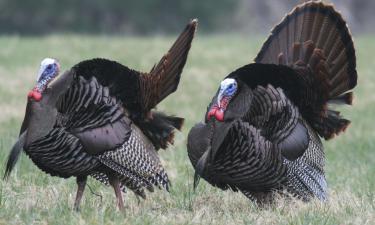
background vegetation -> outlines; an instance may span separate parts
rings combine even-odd
[[[269,26],[277,22],[297,4],[305,0],[239,0],[235,1],[229,0],[191,0],[187,1],[171,0],[144,0],[140,1],[126,0],[32,0],[0,0],[0,34],[26,34],[31,35],[50,34],[51,32],[68,33],[123,34],[147,34],[177,32],[182,24],[193,18],[199,18],[202,33],[215,32],[242,32],[251,33],[268,32]],[[326,2],[333,2],[344,15],[355,33],[360,32],[374,32],[372,21],[375,21],[375,1],[369,0],[326,0]]]
[[[32,1],[14,0],[0,0],[0,176],[3,172],[7,155],[17,137],[24,111],[27,93],[33,87],[40,62],[45,56],[59,59],[64,70],[83,60],[95,57],[111,58],[137,70],[148,71],[168,49],[188,20],[195,17],[199,17],[200,25],[178,90],[159,105],[158,109],[172,114],[184,116],[187,120],[182,132],[177,134],[175,145],[160,153],[172,182],[170,193],[157,190],[149,194],[147,200],[138,202],[132,193],[125,194],[126,213],[120,213],[115,206],[115,198],[112,189],[90,179],[89,184],[103,199],[92,194],[86,189],[80,214],[72,211],[76,188],[75,179],[61,179],[44,174],[23,154],[8,182],[0,181],[0,224],[225,224],[375,224],[375,131],[374,126],[375,100],[374,51],[375,53],[374,20],[375,0],[332,0],[343,14],[353,32],[357,51],[359,80],[355,93],[355,103],[353,107],[340,108],[345,116],[352,120],[352,124],[344,134],[324,144],[326,148],[326,171],[330,197],[326,204],[315,201],[304,203],[297,200],[286,201],[282,199],[274,206],[262,209],[256,207],[241,194],[215,189],[202,180],[196,192],[192,190],[193,170],[186,153],[186,137],[189,130],[195,123],[203,118],[206,107],[222,78],[235,69],[252,61],[271,27],[300,0],[283,1],[265,0],[215,0],[193,1],[147,0],[141,1],[119,0],[102,1],[98,0],[36,0]]]
[[[87,189],[84,195],[81,213],[74,213],[72,209],[76,188],[75,180],[52,177],[41,172],[24,154],[8,182],[0,181],[0,224],[226,224],[372,224],[375,220],[375,135],[374,128],[375,98],[373,94],[375,87],[375,78],[373,74],[375,43],[373,37],[364,37],[356,38],[358,61],[359,82],[355,92],[355,103],[353,107],[344,107],[343,114],[352,120],[352,124],[345,133],[331,141],[325,143],[327,160],[326,167],[330,199],[326,204],[315,201],[308,203],[281,200],[275,206],[264,209],[257,208],[242,195],[228,191],[224,192],[212,187],[202,180],[196,192],[192,190],[193,170],[187,156],[186,147],[186,136],[193,124],[202,119],[207,105],[221,80],[225,75],[242,65],[251,62],[261,45],[263,39],[249,38],[238,36],[205,36],[197,35],[178,90],[159,106],[159,110],[186,117],[184,130],[178,134],[175,145],[166,151],[161,151],[161,156],[172,182],[172,187],[170,193],[157,190],[153,193],[148,194],[148,199],[139,203],[132,193],[125,194],[126,213],[122,214],[115,208],[115,198],[112,189],[90,179],[89,184],[95,192],[103,196],[102,200]],[[93,57],[104,57],[116,60],[135,69],[148,71],[168,49],[176,36],[148,38],[99,37],[75,35],[55,35],[41,38],[21,38],[12,36],[0,38],[0,72],[1,76],[0,89],[0,172],[3,173],[7,154],[16,139],[23,116],[27,92],[34,84],[37,70],[41,59],[47,56],[57,57],[65,70],[81,60]]]

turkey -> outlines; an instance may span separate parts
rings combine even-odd
[[[212,185],[224,190],[230,189],[241,192],[251,200],[261,205],[274,202],[275,193],[287,196],[294,196],[305,201],[316,198],[324,202],[327,198],[327,184],[324,172],[325,157],[321,138],[328,140],[346,129],[351,121],[341,117],[340,113],[331,107],[340,104],[351,104],[353,95],[351,91],[357,84],[356,59],[352,38],[343,18],[331,5],[313,1],[304,3],[294,8],[271,32],[255,59],[255,63],[243,66],[231,73],[221,82],[220,87],[208,107],[204,121],[195,125],[189,132],[187,145],[188,155],[195,170],[195,188],[201,176]]]
[[[192,20],[183,31],[168,52],[152,69],[149,73],[138,72],[116,62],[98,58],[80,62],[59,76],[60,66],[57,60],[49,58],[42,60],[36,85],[28,95],[25,117],[22,124],[19,138],[11,150],[7,163],[4,178],[8,178],[17,161],[22,149],[41,170],[53,176],[65,178],[76,177],[78,187],[74,207],[78,211],[88,175],[107,185],[111,185],[114,189],[119,209],[124,208],[121,192],[127,188],[131,190],[138,196],[145,198],[145,190],[153,191],[154,187],[168,190],[170,182],[158,156],[157,150],[166,148],[173,143],[175,129],[180,129],[183,124],[184,118],[169,116],[153,110],[157,104],[177,89],[181,74],[186,61],[197,26],[197,20]]]

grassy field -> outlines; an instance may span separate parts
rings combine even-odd
[[[148,195],[148,199],[139,203],[132,193],[125,194],[126,213],[121,213],[116,208],[113,190],[100,184],[92,179],[88,182],[93,191],[103,196],[102,200],[87,189],[84,195],[81,213],[77,213],[72,210],[76,189],[75,179],[62,179],[48,176],[42,172],[23,154],[8,182],[0,181],[0,224],[227,224],[375,224],[375,131],[374,127],[375,103],[375,59],[372,54],[375,50],[375,39],[371,37],[360,37],[355,39],[358,59],[359,82],[355,92],[355,105],[342,110],[345,116],[352,120],[352,125],[344,134],[333,140],[325,143],[327,160],[326,171],[329,187],[330,200],[326,203],[316,202],[304,203],[297,201],[280,201],[274,206],[264,209],[257,208],[243,196],[237,193],[220,191],[202,181],[196,191],[192,190],[193,170],[186,152],[186,136],[193,124],[202,119],[208,103],[222,78],[227,74],[238,67],[251,62],[261,45],[263,38],[253,39],[236,36],[202,36],[198,34],[195,41],[178,90],[159,106],[159,110],[185,117],[186,121],[183,131],[177,135],[174,147],[160,153],[173,185],[169,194],[158,190]],[[69,68],[81,60],[96,57],[103,57],[116,60],[132,68],[143,71],[148,71],[170,47],[175,38],[139,38],[72,36],[51,36],[39,38],[0,37],[0,172],[2,176],[8,152],[16,139],[23,116],[27,92],[33,87],[40,61],[47,56],[59,59],[63,69]]]

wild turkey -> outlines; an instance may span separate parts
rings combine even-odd
[[[190,131],[187,145],[189,157],[195,170],[195,186],[201,176],[211,184],[224,190],[229,189],[240,191],[249,198],[261,204],[269,203],[274,200],[274,193],[293,195],[306,201],[314,197],[323,201],[327,199],[327,185],[324,172],[325,157],[320,137],[328,140],[348,128],[350,121],[341,117],[339,112],[332,109],[331,104],[352,104],[352,92],[348,92],[355,87],[357,82],[356,59],[352,39],[345,22],[339,13],[334,10],[333,6],[318,2],[308,2],[294,8],[273,30],[255,59],[255,63],[244,66],[231,73],[222,81],[219,89],[209,105],[204,122],[196,124]]]
[[[145,188],[152,192],[154,186],[168,190],[169,186],[169,180],[157,154],[159,148],[165,149],[168,145],[173,143],[175,129],[181,129],[184,119],[179,117],[171,116],[151,110],[162,100],[177,89],[180,78],[197,26],[197,20],[192,20],[186,27],[168,52],[149,73],[141,73],[130,69],[114,61],[98,58],[80,62],[58,77],[60,66],[56,60],[48,58],[42,61],[36,86],[29,94],[24,121],[21,128],[20,135],[9,156],[4,177],[8,178],[22,149],[40,169],[51,175],[66,178],[73,176],[77,178],[78,188],[74,208],[78,210],[86,183],[87,176],[91,176],[105,184],[113,186],[119,208],[123,209],[122,191],[127,187],[138,196],[145,198]],[[55,82],[48,84],[57,77]]]

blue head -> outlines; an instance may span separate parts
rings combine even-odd
[[[46,58],[41,62],[37,78],[37,82],[35,87],[34,87],[32,91],[30,91],[28,96],[33,99],[37,101],[41,99],[43,91],[47,88],[48,84],[56,77],[58,76],[60,70],[60,66],[57,60],[50,58]]]
[[[226,109],[229,102],[236,93],[238,89],[238,85],[236,80],[231,78],[227,78],[222,81],[220,85],[220,89],[218,94],[217,97],[217,103],[212,105],[211,108],[208,113],[207,118],[208,120],[212,116],[213,116],[219,121],[223,121],[224,119],[224,113]]]
[[[59,73],[60,69],[60,66],[57,60],[50,58],[45,58],[41,63],[37,79],[37,86],[41,88],[40,91],[41,92],[47,87],[48,83],[54,79]]]
[[[220,85],[220,88],[217,99],[218,106],[220,107],[224,106],[223,103],[224,103],[223,100],[227,100],[228,101],[234,96],[237,91],[237,84],[236,80],[231,78],[227,78],[222,81]]]

